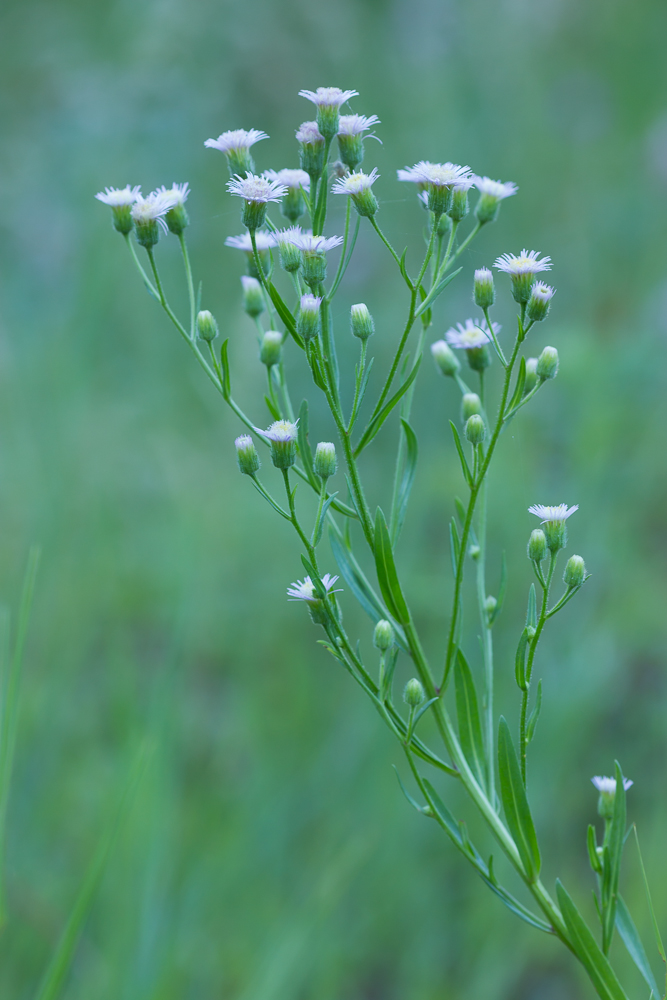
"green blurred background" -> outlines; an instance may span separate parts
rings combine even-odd
[[[261,377],[250,323],[239,309],[240,254],[223,246],[225,236],[240,232],[238,204],[224,194],[225,160],[202,142],[228,128],[261,128],[273,137],[255,148],[260,168],[297,165],[293,131],[312,111],[296,91],[326,85],[357,88],[354,111],[380,116],[382,146],[368,142],[366,164],[380,168],[381,223],[397,245],[419,250],[423,216],[394,169],[422,158],[460,162],[521,187],[465,257],[465,270],[436,309],[434,335],[469,315],[471,270],[523,245],[552,255],[558,292],[549,322],[535,332],[531,354],[550,342],[561,351],[561,373],[505,436],[492,482],[491,585],[504,548],[510,565],[508,601],[499,630],[499,706],[515,722],[518,706],[510,662],[530,580],[524,551],[531,503],[580,503],[569,537],[595,574],[539,651],[546,702],[533,751],[532,786],[549,883],[559,873],[583,903],[592,886],[585,850],[585,826],[596,817],[591,774],[610,773],[616,755],[631,778],[630,815],[639,825],[662,926],[667,920],[665,872],[665,417],[667,113],[664,49],[667,9],[661,0],[340,0],[334,5],[294,0],[108,2],[5,0],[0,13],[2,140],[0,147],[1,597],[14,608],[28,549],[36,541],[43,551],[24,679],[8,846],[9,921],[0,938],[0,997],[32,998],[139,743],[150,737],[152,759],[102,884],[63,995],[69,1000],[501,1000],[580,1000],[593,992],[559,944],[520,923],[483,887],[438,831],[406,806],[391,768],[401,755],[373,711],[320,646],[303,607],[285,602],[284,587],[302,574],[296,540],[236,471],[232,441],[239,428],[138,280],[106,209],[92,198],[105,185],[191,183],[191,250],[205,299],[231,338],[235,394],[262,422]],[[459,401],[429,363],[422,368],[414,412],[422,459],[399,557],[430,653],[439,654],[449,591],[446,525],[460,481],[445,425]],[[340,295],[340,313],[364,298],[377,318],[376,365],[386,362],[403,302],[385,250],[365,233]],[[383,500],[396,429],[392,423],[370,449],[366,466],[373,502]],[[623,890],[643,930],[648,928],[634,853],[629,848]],[[166,240],[158,249],[176,304],[184,306],[176,247]],[[370,629],[343,595],[346,613],[370,654]],[[514,310],[505,284],[497,314],[510,325]],[[632,996],[646,991],[618,954]],[[315,437],[331,437],[323,416],[313,416]],[[297,392],[306,388],[293,357]]]

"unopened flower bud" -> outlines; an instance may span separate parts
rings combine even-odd
[[[480,397],[475,393],[465,393],[462,398],[461,407],[461,417],[463,424],[473,415],[482,413],[482,406]]]
[[[303,123],[297,131],[296,137],[300,145],[300,166],[312,177],[320,177],[324,166],[324,160],[325,138],[321,133],[316,122],[312,121]]]
[[[318,335],[320,326],[320,310],[321,298],[310,294],[304,294],[301,299],[299,311],[297,317],[297,331],[302,338],[307,342]]]
[[[384,652],[392,647],[394,643],[394,629],[390,622],[386,620],[380,619],[376,624],[373,636],[373,643],[376,648]]]
[[[337,463],[335,445],[329,442],[321,442],[317,444],[314,462],[314,468],[315,472],[321,479],[326,480],[335,474],[337,467]]]
[[[551,299],[555,293],[554,289],[542,281],[535,281],[531,290],[531,294],[526,307],[526,316],[529,321],[537,322],[545,319],[549,311],[550,303]]]
[[[480,346],[466,349],[466,355],[470,368],[475,371],[480,372],[486,369],[491,363],[491,358],[489,350],[487,346]]]
[[[479,558],[481,553],[481,549],[479,545],[475,544],[471,544],[469,548],[469,554],[471,558],[476,562]]]
[[[261,284],[256,278],[242,275],[241,280],[243,288],[243,306],[245,311],[251,318],[255,318],[260,315],[265,310],[265,304]]]
[[[526,361],[526,374],[523,393],[525,395],[532,391],[537,383],[537,370],[538,358],[528,358]]]
[[[280,420],[273,423],[264,434],[270,443],[272,461],[275,467],[282,470],[286,470],[293,466],[296,460],[297,448],[297,436],[298,432],[297,423],[293,423],[287,420]]]
[[[260,460],[251,435],[242,435],[235,439],[235,446],[237,454],[238,465],[241,472],[246,475],[254,476],[260,468]]]
[[[449,236],[452,226],[452,219],[447,215],[443,214],[439,219],[437,226],[436,235],[441,240]],[[424,207],[428,207],[426,203]]]
[[[196,321],[197,332],[200,339],[210,343],[218,336],[218,325],[213,315],[207,310],[203,310],[198,313]]]
[[[448,213],[449,217],[455,222],[461,222],[469,212],[468,192],[468,188],[464,186],[462,187],[454,187],[452,194],[451,202]]]
[[[544,531],[538,528],[532,531],[529,539],[527,553],[530,560],[538,564],[542,562],[546,556],[547,550],[547,539]]]
[[[498,604],[497,600],[494,596],[490,595],[486,597],[485,606],[486,613],[489,619],[491,618],[496,610]]]
[[[480,445],[485,440],[486,430],[483,418],[478,414],[473,414],[467,421],[465,427],[465,434],[468,441],[474,446]]]
[[[260,348],[260,361],[269,368],[280,363],[283,338],[281,332],[270,330],[264,333]]]
[[[460,363],[456,356],[447,343],[443,340],[435,341],[431,346],[431,350],[434,360],[443,374],[446,376],[454,377],[460,370]]]
[[[358,303],[351,306],[351,331],[353,335],[363,341],[367,340],[374,332],[374,322],[370,313],[367,307],[364,303]]]
[[[325,253],[314,250],[302,251],[302,272],[305,283],[312,289],[316,289],[319,284],[325,280],[327,272],[327,262]]]
[[[585,564],[583,558],[577,555],[572,555],[567,562],[564,573],[563,580],[569,590],[578,588],[583,584],[585,577]]]
[[[536,629],[533,625],[526,626],[526,633],[528,642],[532,641],[536,634]]]
[[[537,377],[542,381],[555,378],[557,374],[559,365],[559,358],[557,350],[552,347],[548,346],[543,349],[537,362],[536,371]]]
[[[492,272],[487,268],[481,268],[474,271],[474,293],[473,297],[476,305],[483,309],[488,309],[494,304],[495,298],[495,290]]]
[[[600,793],[598,803],[598,814],[609,822],[613,819],[614,811],[614,804],[617,786],[616,779],[609,777],[596,776],[590,780]],[[627,791],[633,784],[632,780],[625,778],[623,780],[624,790]]]
[[[411,708],[416,708],[423,703],[425,697],[424,690],[420,681],[416,678],[412,678],[405,685],[403,696],[404,702]]]

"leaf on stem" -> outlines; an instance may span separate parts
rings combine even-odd
[[[221,345],[220,351],[221,369],[222,376],[221,383],[222,395],[225,400],[229,401],[231,394],[231,388],[230,369],[228,357],[228,338]]]
[[[417,308],[415,312],[415,318],[419,317],[426,309],[430,308],[435,299],[442,293],[447,286],[460,272],[463,268],[459,268],[448,275],[433,288],[426,296],[426,297]]]
[[[413,808],[420,814],[424,815],[424,810],[416,801],[407,790],[395,765],[392,765],[397,777],[401,789],[406,799]]]
[[[449,525],[450,545],[450,552],[453,574],[456,576],[457,565],[460,551],[460,541],[456,521],[454,517],[452,517]]]
[[[667,959],[656,916],[652,901],[651,895],[639,843],[637,829],[634,823],[632,829],[634,833],[643,883],[652,923],[656,945],[661,958],[667,968]],[[663,995],[667,995],[667,973],[666,976],[666,989]]]
[[[410,614],[401,589],[395,565],[391,541],[383,511],[378,507],[376,512],[375,527],[375,542],[374,546],[375,554],[376,570],[381,591],[385,601],[393,617],[402,625],[410,624]]]
[[[485,764],[484,745],[480,720],[476,690],[471,670],[463,652],[459,649],[455,659],[454,668],[457,716],[458,722],[459,738],[464,755],[479,782],[483,782],[485,771]]]
[[[329,495],[322,505],[321,511],[313,535],[312,544],[314,547],[318,545],[321,539],[324,524],[327,512],[329,508],[334,501],[338,494],[334,493]]]
[[[592,933],[559,879],[556,884],[558,900],[569,935],[571,947],[586,969],[600,997],[604,1000],[628,1000],[626,995],[607,959],[599,947]]]
[[[589,861],[594,872],[598,875],[602,873],[602,867],[597,850],[597,842],[595,828],[592,824],[589,824],[587,832],[587,848],[589,856]]]
[[[411,280],[407,272],[405,261],[407,253],[407,246],[403,252],[400,259],[399,264],[400,270],[403,277],[409,289],[413,292],[413,285]]]
[[[406,444],[406,454],[402,478],[396,496],[396,500],[392,507],[391,520],[391,536],[394,546],[402,529],[406,514],[409,497],[414,482],[418,452],[418,445],[416,436],[410,425],[405,419],[401,418],[401,425]]]
[[[297,331],[293,315],[278,292],[273,283],[269,283],[268,288],[269,294],[274,306],[284,325],[299,347],[304,348],[304,341]]]
[[[537,628],[537,609],[536,592],[534,584],[531,584],[529,592],[526,620],[526,626],[528,627]]]
[[[526,742],[529,743],[533,740],[535,733],[536,727],[540,714],[542,702],[542,681],[540,680],[537,687],[536,699],[535,706],[528,719],[526,734]]]
[[[623,898],[619,896],[617,901],[616,926],[628,952],[649,987],[653,992],[655,1000],[659,1000],[661,994],[640,937]]]
[[[604,915],[603,934],[603,950],[607,953],[611,944],[616,920],[616,910],[621,860],[625,837],[626,819],[626,796],[623,776],[620,764],[616,760],[615,765],[616,791],[614,797],[614,805],[607,844],[608,848],[608,863],[609,871],[604,873],[608,878],[606,887],[607,891],[603,897],[603,911]]]
[[[373,440],[392,411],[410,387],[416,378],[422,359],[421,353],[415,363],[407,378],[397,391],[372,420],[364,432],[358,444],[355,449],[355,457]]]
[[[274,420],[280,420],[281,416],[280,412],[277,408],[273,401],[266,393],[264,396],[264,400],[270,413]]]
[[[540,853],[535,830],[518,761],[506,720],[501,716],[499,727],[498,750],[498,761],[501,795],[507,823],[514,839],[522,861],[526,875],[531,882],[536,881],[539,875],[541,863]]]
[[[458,430],[454,422],[450,420],[450,425],[454,439],[454,441],[462,467],[463,474],[468,486],[472,487],[473,483],[473,478],[464,453]]]
[[[517,648],[515,656],[515,677],[517,685],[521,691],[527,691],[527,686],[525,672],[526,658],[528,639],[528,628],[524,627]]]
[[[304,470],[309,483],[316,491],[320,491],[321,485],[314,472],[314,467],[312,451],[310,447],[308,436],[309,430],[309,419],[308,402],[304,399],[301,404],[297,423],[298,445],[300,455],[304,466]]]
[[[525,385],[526,375],[526,363],[525,358],[523,355],[520,360],[519,370],[514,392],[505,412],[505,419],[511,414],[513,409],[518,405],[523,395],[523,390]]]

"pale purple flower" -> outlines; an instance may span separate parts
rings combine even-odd
[[[532,274],[551,269],[552,265],[550,256],[546,256],[541,259],[539,257],[539,251],[527,251],[523,249],[520,255],[515,255],[507,253],[497,258],[493,266],[500,270],[513,276],[516,275]]]
[[[224,153],[235,152],[242,150],[248,150],[254,143],[270,137],[265,132],[255,129],[246,130],[242,129],[225,131],[216,139],[208,138],[203,145],[210,148],[216,148]]]
[[[507,182],[495,181],[490,178],[485,176],[473,175],[473,181],[474,185],[481,194],[488,195],[495,199],[502,200],[517,193],[518,187],[512,182]]]
[[[252,242],[249,234],[245,233],[240,235],[227,237],[224,245],[237,249],[252,253]],[[276,246],[276,239],[273,234],[262,230],[257,230],[255,235],[257,248],[258,251],[266,251]]]
[[[303,581],[296,581],[287,589],[288,599],[293,601],[302,600],[311,603],[320,600],[315,593],[315,588],[310,576],[306,576]],[[331,592],[334,585],[338,578],[327,573],[321,579],[322,584],[327,595]]]
[[[462,166],[447,162],[443,164],[426,161],[421,161],[413,166],[398,170],[397,174],[400,181],[406,181],[441,188],[450,188],[467,179],[472,175],[469,166]]]
[[[353,97],[358,96],[357,90],[342,90],[336,87],[319,87],[316,91],[304,90],[299,90],[299,95],[309,100],[319,107],[334,107],[338,108]]]
[[[295,423],[287,420],[280,420],[273,422],[265,432],[256,427],[257,432],[261,434],[270,441],[281,443],[295,441],[298,434],[298,419]]]
[[[138,196],[133,205],[131,213],[135,223],[141,226],[157,220],[166,233],[167,229],[163,216],[177,204],[176,196],[171,192],[157,190],[152,192],[145,198]]]
[[[333,249],[339,246],[343,243],[343,238],[338,236],[326,237],[319,235],[314,235],[309,232],[300,232],[289,239],[290,243],[305,252],[316,253],[323,253]]]
[[[271,181],[274,181],[284,185],[291,189],[298,189],[302,188],[308,192],[310,188],[310,177],[304,170],[287,168],[277,171],[270,169],[263,172],[262,176]]]
[[[579,509],[578,505],[573,506],[568,508],[566,503],[554,506],[547,506],[539,504],[535,504],[528,508],[529,512],[540,518],[542,523],[551,522],[563,522]]]
[[[306,292],[301,298],[300,303],[300,309],[302,313],[319,314],[319,311],[322,300],[322,298]]]
[[[129,183],[125,188],[121,189],[106,187],[104,192],[99,192],[94,197],[107,205],[113,207],[119,207],[133,205],[141,196],[141,189],[139,184],[131,189]]]
[[[302,237],[304,235],[312,235],[311,231],[306,232],[298,224],[281,230],[276,230],[273,236],[277,245],[285,244],[296,245],[295,240]]]
[[[545,303],[549,302],[555,293],[555,289],[543,282],[538,280],[532,286],[531,291],[531,295],[536,298]]]
[[[611,777],[596,776],[590,779],[598,791],[602,794],[615,795],[616,789],[616,779]],[[633,784],[632,780],[625,778],[623,780],[624,790],[627,791]]]
[[[247,201],[259,203],[278,202],[287,192],[287,186],[278,182],[268,180],[264,177],[250,173],[243,178],[236,174],[227,184],[228,191],[233,195],[241,197]]]
[[[171,188],[167,189],[164,185],[157,189],[156,193],[168,195],[174,198],[174,206],[183,206],[190,192],[189,185],[187,182],[179,184],[174,182]]]
[[[332,188],[332,192],[351,195],[357,195],[369,190],[380,175],[375,167],[369,175],[361,171],[357,171],[335,181]]]
[[[381,123],[377,115],[365,116],[357,114],[340,115],[339,124],[338,135],[356,136],[360,135],[374,126]],[[372,133],[369,137],[377,138]]]
[[[482,347],[488,344],[492,339],[487,324],[485,320],[475,321],[469,317],[464,324],[457,323],[456,328],[450,328],[445,335],[447,341],[452,348],[469,350]],[[497,334],[501,328],[500,324],[493,322],[493,333]]]
[[[324,143],[324,137],[320,131],[316,121],[308,121],[301,124],[296,133],[296,139],[300,142],[305,144]]]

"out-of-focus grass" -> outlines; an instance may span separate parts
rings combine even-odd
[[[584,998],[590,990],[554,943],[514,921],[400,796],[390,765],[400,756],[374,715],[319,647],[303,609],[284,601],[284,587],[301,573],[295,541],[236,472],[231,442],[238,429],[135,277],[105,209],[91,198],[104,184],[191,182],[191,248],[206,300],[230,335],[236,393],[260,419],[260,381],[252,334],[238,303],[239,256],[221,243],[240,229],[237,206],[224,193],[224,163],[202,140],[229,127],[263,127],[273,138],[256,148],[260,167],[296,164],[293,130],[311,112],[296,90],[330,83],[360,90],[354,109],[380,115],[383,147],[368,143],[368,162],[381,170],[382,224],[397,244],[419,248],[422,216],[393,169],[421,158],[450,159],[519,184],[521,190],[465,259],[465,270],[436,310],[434,334],[468,315],[471,269],[525,245],[552,254],[557,291],[552,318],[533,343],[559,346],[562,373],[506,435],[492,485],[492,557],[507,549],[511,581],[499,652],[501,708],[516,717],[510,657],[530,579],[524,556],[529,502],[580,502],[571,524],[571,549],[584,555],[594,576],[539,653],[546,698],[530,771],[550,880],[558,871],[585,896],[590,886],[583,835],[596,810],[589,775],[608,772],[615,755],[636,783],[628,801],[641,832],[661,919],[667,909],[662,873],[664,758],[665,340],[664,219],[667,143],[662,47],[667,13],[658,0],[628,6],[618,0],[541,0],[300,3],[116,2],[106,5],[6,1],[1,12],[2,142],[0,177],[2,595],[12,601],[31,542],[43,546],[42,568],[26,663],[8,842],[9,923],[0,942],[0,996],[32,997],[96,846],[100,825],[138,741],[149,736],[157,749],[99,895],[65,993],[68,1000],[355,998]],[[447,569],[446,530],[452,491],[461,488],[445,425],[459,406],[449,386],[426,365],[414,405],[422,457],[400,559],[432,653],[440,648]],[[373,349],[380,365],[396,335],[397,288],[382,249],[362,233],[359,256],[341,291],[341,311],[364,296],[377,319]],[[370,493],[380,497],[394,430],[385,431],[368,455]],[[647,929],[635,860],[629,850],[624,894]],[[166,242],[159,252],[171,281],[180,282],[175,249]],[[329,427],[314,414],[315,435],[330,437]],[[502,320],[513,322],[506,289]]]

